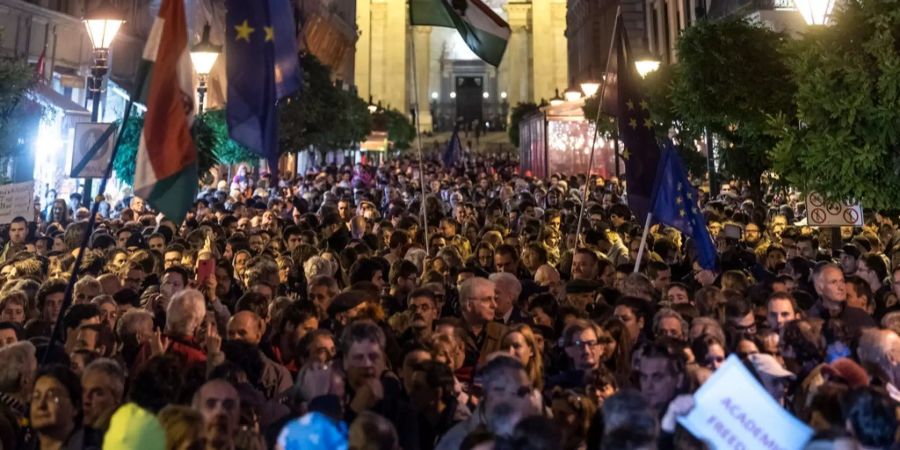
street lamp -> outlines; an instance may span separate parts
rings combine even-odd
[[[793,3],[808,25],[824,25],[826,24],[834,6],[834,0],[794,0]]]
[[[85,26],[93,48],[93,59],[94,63],[91,69],[92,78],[89,92],[93,101],[92,118],[93,123],[98,121],[100,93],[102,89],[102,80],[108,69],[108,62],[109,48],[118,30],[125,21],[121,13],[107,0],[101,3],[97,8],[87,12],[82,20]]]
[[[92,101],[91,122],[98,122],[100,101],[102,91],[103,79],[108,70],[109,49],[118,30],[125,21],[122,13],[107,0],[103,0],[98,7],[86,13],[82,20],[86,28],[93,50],[93,64],[91,68],[91,76],[88,88],[89,97]],[[86,178],[84,186],[83,202],[86,206],[90,206],[92,187],[92,178]]]
[[[558,89],[555,89],[555,94],[553,98],[551,98],[549,104],[554,107],[557,106],[562,105],[564,102],[563,98],[560,97]]]
[[[600,83],[592,78],[579,84],[581,89],[585,96],[585,97],[590,98],[594,96],[598,91],[600,87]]]
[[[204,109],[204,101],[207,90],[207,85],[208,77],[221,51],[221,47],[212,45],[209,39],[210,29],[209,24],[205,24],[203,30],[201,41],[191,48],[190,54],[194,68],[198,75],[199,80],[197,89],[199,98],[198,107],[198,112],[202,113]]]
[[[578,101],[581,97],[581,92],[573,87],[568,89],[563,93],[564,97],[567,102],[573,102]]]
[[[659,67],[661,63],[659,59],[649,56],[648,56],[637,59],[634,64],[637,71],[641,78],[645,78],[649,73],[656,71]]]

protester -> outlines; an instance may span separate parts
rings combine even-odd
[[[676,420],[693,407],[692,394],[736,358],[774,402],[814,428],[814,445],[848,442],[866,449],[896,446],[900,374],[900,268],[888,264],[900,251],[900,216],[890,211],[867,214],[865,226],[846,230],[840,243],[832,241],[831,230],[793,223],[802,213],[802,200],[764,183],[760,192],[735,181],[722,193],[699,190],[698,207],[718,248],[714,266],[700,264],[697,240],[663,224],[652,224],[644,242],[644,218],[633,215],[621,180],[560,173],[543,178],[522,174],[509,156],[465,151],[458,167],[444,167],[430,153],[422,164],[402,156],[373,165],[317,167],[304,174],[260,174],[244,165],[234,178],[204,186],[183,224],[172,223],[129,192],[89,231],[83,216],[71,211],[62,197],[34,220],[15,218],[0,233],[0,442],[4,448],[131,448],[138,438],[154,449],[365,448],[397,450],[479,448],[514,449],[703,448]],[[90,233],[70,299],[65,295],[83,235]]]

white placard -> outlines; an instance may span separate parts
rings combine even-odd
[[[723,366],[717,370],[694,395],[694,408],[685,416],[679,417],[678,422],[695,436],[708,444],[712,449],[723,450],[727,449],[742,450],[760,449],[771,450],[802,450],[813,434],[813,430],[781,407],[756,380],[736,355],[731,355]]]
[[[24,182],[4,185],[0,185],[0,224],[9,224],[14,218],[19,216],[23,217],[30,222],[34,217],[34,181]]]

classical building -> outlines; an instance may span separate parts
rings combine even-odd
[[[566,0],[489,0],[485,2],[510,25],[512,32],[503,60],[497,68],[478,59],[468,48],[455,30],[431,27],[409,27],[406,0],[356,0],[356,24],[359,31],[355,58],[355,82],[362,97],[404,111],[410,111],[414,103],[421,105],[419,119],[423,130],[451,128],[458,118],[469,124],[476,120],[496,126],[504,122],[510,106],[522,102],[539,102],[553,97],[558,89],[562,92],[569,84],[566,34]],[[412,82],[414,72],[417,83]]]

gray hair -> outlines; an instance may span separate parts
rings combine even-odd
[[[17,393],[21,387],[21,379],[27,372],[32,370],[36,365],[36,347],[29,341],[19,341],[0,349],[0,361],[4,362],[0,366],[0,392],[5,393]]]
[[[680,323],[682,331],[682,335],[684,339],[689,339],[689,326],[687,322],[680,313],[670,308],[661,308],[655,315],[653,319],[653,329],[654,335],[659,335],[659,326],[662,319],[667,318],[676,318]]]
[[[166,325],[166,332],[169,333],[184,336],[188,336],[193,335],[197,327],[200,325],[206,314],[206,308],[204,296],[200,291],[188,288],[181,291],[174,295],[170,302],[166,311],[167,318]]]
[[[333,273],[332,263],[326,259],[318,255],[313,255],[303,263],[303,269],[308,283],[314,278],[321,275],[326,275],[331,276]]]
[[[118,362],[109,358],[100,358],[88,364],[84,369],[82,377],[86,376],[87,372],[95,371],[102,372],[114,380],[114,385],[110,387],[113,391],[118,401],[121,401],[124,393],[126,379],[125,372]]]
[[[516,276],[510,273],[502,272],[498,273],[494,273],[489,276],[489,280],[495,283],[495,286],[502,290],[511,292],[513,301],[519,298],[522,291],[522,285]]]
[[[140,309],[133,309],[124,313],[118,320],[116,324],[116,334],[120,340],[124,341],[126,337],[132,337],[137,332],[135,331],[140,323],[148,322],[152,324],[153,320],[153,314],[147,311]]]
[[[480,277],[473,277],[464,281],[460,287],[459,292],[460,306],[466,306],[474,294],[474,290],[480,286],[488,285],[495,286],[494,282],[488,279]]]

